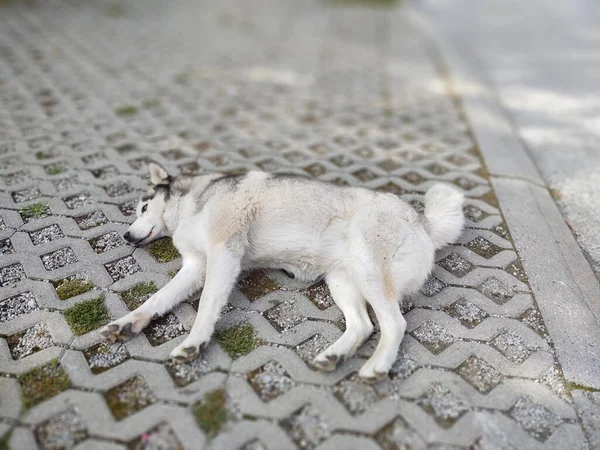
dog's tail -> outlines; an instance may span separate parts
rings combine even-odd
[[[457,190],[447,185],[440,184],[436,184],[427,191],[425,197],[425,208],[424,213],[427,223],[430,236],[436,249],[438,249],[457,240],[463,230],[465,218],[462,209],[464,199],[464,195]]]

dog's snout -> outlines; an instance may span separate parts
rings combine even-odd
[[[127,231],[123,236],[125,240],[130,241],[131,235],[129,231]]]

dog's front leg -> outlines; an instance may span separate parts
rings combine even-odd
[[[174,362],[183,362],[195,359],[201,350],[209,341],[214,331],[215,325],[226,302],[234,286],[241,269],[241,258],[224,245],[222,245],[209,251],[206,275],[206,282],[201,296],[195,321],[189,336],[171,352],[171,357]]]
[[[135,310],[104,327],[100,332],[104,337],[113,342],[117,341],[126,341],[145,328],[151,320],[163,315],[177,305],[188,298],[202,287],[205,277],[205,270],[206,264],[204,258],[193,257],[195,258],[184,258],[182,267],[171,281]]]

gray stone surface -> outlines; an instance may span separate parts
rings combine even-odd
[[[446,41],[453,40],[456,46],[473,61],[493,87],[503,113],[510,119],[511,130],[506,130],[519,136],[554,196],[572,230],[598,276],[600,276],[600,186],[600,154],[597,149],[600,145],[600,100],[590,93],[600,90],[598,62],[600,43],[596,25],[600,19],[600,6],[594,0],[575,0],[568,2],[547,2],[543,0],[532,0],[524,4],[518,1],[492,0],[418,0],[418,4],[435,23]],[[487,135],[497,136],[498,125],[485,114],[480,114],[478,120],[491,132]],[[507,175],[523,176],[518,167],[510,167]],[[504,147],[500,138],[496,142],[498,150]]]
[[[583,294],[543,284],[549,272],[546,259],[532,260],[540,249],[515,204],[548,199],[514,192],[515,182],[502,179],[516,169],[530,190],[543,182],[523,152],[512,161],[505,152],[522,150],[488,97],[478,105],[484,118],[499,126],[494,135],[480,131],[486,123],[466,122],[472,113],[468,91],[460,99],[440,70],[438,49],[445,55],[452,50],[432,42],[417,18],[404,8],[331,7],[320,1],[179,2],[166,4],[157,0],[85,3],[63,0],[0,7],[0,327],[0,431],[12,430],[10,448],[73,446],[77,448],[135,448],[149,445],[191,448],[401,448],[582,448],[595,442],[595,398],[584,398],[563,379],[595,387],[592,347],[584,360],[582,347],[567,355],[576,342],[591,343],[592,286],[584,283],[583,261],[571,239],[545,250],[561,261],[556,271],[572,270],[573,283]],[[124,293],[151,281],[160,289],[180,266],[180,259],[160,264],[147,250],[125,246],[119,238],[133,218],[137,196],[147,184],[147,161],[158,161],[173,173],[236,172],[252,169],[308,174],[318,179],[394,192],[421,209],[424,191],[437,181],[452,183],[465,192],[468,227],[459,243],[439,252],[432,277],[419,293],[403,302],[408,331],[389,378],[371,386],[356,378],[357,369],[372,352],[378,333],[333,373],[319,373],[310,368],[311,359],[343,333],[343,317],[322,286],[303,285],[279,272],[259,272],[240,282],[216,328],[222,332],[244,321],[255,329],[259,345],[248,354],[231,356],[215,339],[198,361],[175,367],[167,357],[193,324],[195,303],[192,299],[125,345],[105,345],[95,330],[75,337],[63,314],[66,309],[103,294],[106,314],[114,319],[128,312]],[[71,383],[26,406],[20,394],[31,387],[32,371],[56,359]],[[195,420],[192,407],[219,388],[225,392],[227,419],[215,435],[205,433]],[[60,301],[55,288],[62,279],[90,280],[95,288]],[[560,321],[565,312],[583,318],[576,330]],[[574,301],[572,309],[554,309],[562,301]],[[557,220],[549,204],[550,229]],[[48,330],[37,343],[35,330]]]

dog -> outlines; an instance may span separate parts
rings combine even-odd
[[[100,333],[109,341],[126,341],[146,327],[150,321],[161,316],[202,288],[196,319],[189,335],[170,354],[174,363],[194,360],[210,339],[221,311],[242,272],[254,268],[282,269],[303,282],[324,278],[335,302],[345,316],[346,329],[340,338],[313,360],[313,367],[325,371],[333,371],[338,363],[354,354],[373,332],[373,325],[367,312],[367,303],[371,306],[380,327],[381,337],[373,354],[360,369],[359,375],[366,380],[374,381],[386,375],[395,361],[407,325],[399,307],[402,298],[419,290],[432,270],[435,250],[456,241],[464,227],[463,194],[450,186],[437,184],[427,190],[423,215],[397,196],[357,187],[343,187],[301,176],[273,174],[255,171],[242,175],[209,174],[192,177],[172,177],[159,165],[151,163],[149,169],[151,189],[138,202],[136,217],[123,238],[136,247],[169,234],[182,257],[182,267],[172,280],[138,308],[103,328]]]

